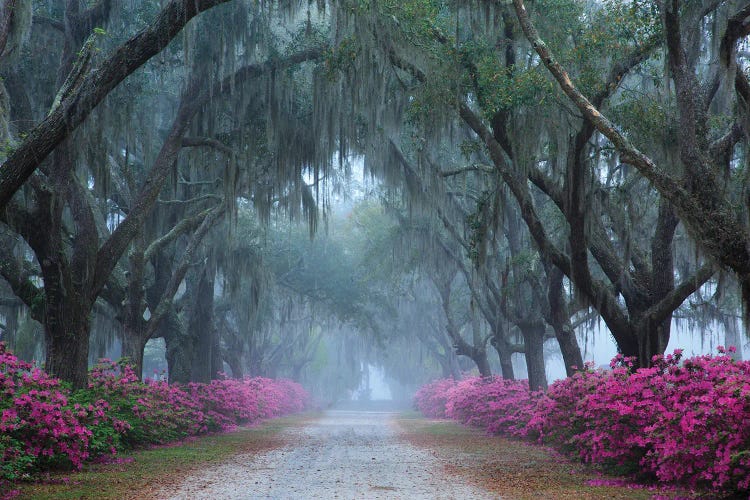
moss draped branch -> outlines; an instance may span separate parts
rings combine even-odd
[[[518,19],[524,33],[544,64],[556,80],[561,89],[598,131],[612,142],[624,162],[632,165],[646,178],[650,181],[659,192],[672,203],[677,213],[708,252],[722,264],[736,272],[741,277],[750,277],[750,253],[747,247],[747,231],[729,205],[716,198],[709,200],[694,197],[679,181],[658,168],[652,159],[633,145],[606,116],[601,113],[577,88],[566,71],[556,59],[549,48],[542,39],[532,22],[522,0],[513,0]]]
[[[230,88],[228,82],[234,80],[242,82],[278,69],[286,68],[302,62],[319,58],[322,54],[322,48],[301,50],[282,59],[273,59],[260,63],[243,66],[211,89],[204,88],[202,75],[194,75],[183,93],[178,110],[171,129],[160,150],[137,198],[132,204],[127,215],[98,251],[94,282],[91,293],[94,298],[106,283],[110,273],[142,225],[144,220],[158,199],[158,195],[183,145],[183,138],[194,116],[201,108],[209,103],[211,98]]]
[[[85,76],[75,90],[61,100],[60,104],[41,122],[29,132],[27,136],[0,167],[0,209],[4,208],[13,196],[52,151],[81,124],[102,100],[129,75],[162,50],[192,18],[204,11],[230,0],[171,0],[161,11],[153,23],[121,45],[107,58]]]

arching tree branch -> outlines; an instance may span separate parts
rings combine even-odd
[[[204,11],[230,0],[171,0],[163,9],[151,25],[124,43],[94,69],[86,75],[78,87],[61,101],[60,105],[32,130],[0,167],[0,209],[4,208],[15,193],[51,152],[83,122],[97,105],[123,80],[166,46],[192,18]]]

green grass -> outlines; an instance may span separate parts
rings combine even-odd
[[[86,466],[82,472],[53,473],[36,483],[22,483],[15,486],[21,493],[20,498],[27,499],[78,499],[82,498],[103,499],[148,498],[150,494],[165,485],[172,484],[191,472],[208,465],[220,463],[238,454],[259,452],[283,446],[286,440],[281,432],[287,428],[300,426],[315,416],[304,414],[270,420],[256,427],[239,429],[233,432],[200,437],[179,444],[121,454],[121,458],[133,458],[133,462],[114,464],[94,464]]]

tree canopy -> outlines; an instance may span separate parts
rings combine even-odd
[[[354,0],[305,2],[237,0],[90,0],[3,0],[0,15],[0,332],[20,352],[43,359],[49,373],[84,388],[89,364],[98,356],[120,351],[141,371],[147,342],[163,337],[171,381],[207,381],[223,372],[290,376],[327,381],[328,398],[357,387],[371,365],[385,366],[393,378],[409,386],[433,373],[456,377],[473,366],[484,376],[499,370],[507,379],[526,373],[532,388],[546,388],[550,352],[562,358],[568,375],[584,362],[579,340],[600,319],[621,353],[645,367],[668,347],[676,320],[686,319],[698,338],[715,322],[737,344],[750,307],[750,230],[748,226],[748,50],[750,3],[739,1],[533,1]]]

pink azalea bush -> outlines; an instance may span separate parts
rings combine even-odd
[[[610,373],[602,370],[591,370],[593,363],[586,365],[572,376],[555,382],[549,386],[547,393],[539,398],[535,407],[531,412],[531,417],[525,430],[526,436],[544,442],[556,444],[563,451],[572,453],[577,449],[571,441],[572,437],[583,431],[583,421],[574,417],[576,410],[583,400],[610,377]]]
[[[186,386],[148,379],[145,383],[140,383],[131,366],[106,360],[92,369],[90,380],[90,391],[109,402],[115,415],[130,423],[130,428],[125,430],[124,439],[128,445],[151,444],[161,444],[208,432],[225,431],[239,425],[303,410],[307,402],[307,394],[300,385],[292,381],[263,378],[225,379],[214,380],[209,383],[191,383]]]
[[[226,430],[239,425],[303,410],[308,402],[308,395],[300,385],[292,381],[257,378],[216,380],[208,384],[171,385],[165,382],[155,381],[140,382],[130,366],[105,360],[91,370],[88,390],[73,391],[38,368],[19,360],[0,341],[0,481],[17,479],[34,471],[59,466],[78,468],[87,460],[105,455],[115,455],[119,449],[140,445],[161,444],[208,432]]]
[[[199,404],[205,413],[207,423],[209,430],[228,430],[237,425],[251,423],[261,419],[274,417],[303,411],[308,403],[308,395],[301,385],[293,381],[282,379],[277,380],[259,377],[254,378],[213,380],[210,384],[191,383],[186,387],[191,399]]]
[[[681,352],[665,357],[656,357],[652,367],[633,371],[627,367],[627,360],[615,359],[612,372],[578,405],[571,417],[571,424],[582,428],[568,440],[577,448],[579,456],[586,461],[622,466],[665,482],[675,482],[721,490],[750,491],[750,362],[733,360],[721,350],[718,356],[707,355],[690,358],[680,364]]]
[[[259,379],[265,381],[273,381],[272,386],[276,388],[277,392],[280,396],[277,400],[277,405],[273,416],[277,416],[301,412],[307,408],[310,404],[310,396],[299,383],[293,381],[288,379],[266,379]]]
[[[645,478],[732,493],[750,491],[750,362],[733,360],[721,347],[718,355],[697,356],[683,361],[681,350],[666,356],[655,357],[651,368],[632,369],[632,360],[619,356],[614,359],[609,370],[593,370],[588,366],[574,376],[553,383],[546,394],[532,394],[519,383],[497,379],[467,379],[442,390],[442,394],[426,394],[425,386],[419,396],[422,400],[445,400],[446,416],[467,424],[479,426],[490,432],[524,437],[552,445],[574,457],[607,466],[618,472],[634,473]],[[428,386],[436,391],[442,385],[433,383]]]
[[[446,418],[446,408],[448,391],[455,386],[456,382],[452,378],[448,379],[439,379],[424,385],[417,391],[414,397],[414,404],[416,409],[426,416],[432,418]]]
[[[652,448],[646,454],[642,463],[662,481],[686,481],[692,484],[705,483],[719,489],[735,487],[740,491],[750,491],[750,363],[734,361],[729,355],[715,356],[699,356],[687,360],[680,366],[669,366],[664,375],[666,386],[665,414],[655,421],[648,432],[660,438],[651,442]]]
[[[250,389],[244,381],[234,380],[213,380],[210,384],[190,383],[186,388],[192,400],[196,402],[204,409],[207,428],[212,431],[221,430],[228,430],[238,424],[250,422],[259,417],[258,408],[259,404],[257,391]]]
[[[122,430],[122,440],[127,447],[146,444],[162,444],[182,439],[188,436],[201,434],[208,431],[206,417],[199,404],[178,386],[162,381],[148,380],[142,384],[131,366],[107,360],[103,360],[90,371],[88,394],[93,398],[100,398],[108,402],[111,408],[110,413],[129,424]]]
[[[496,377],[470,377],[459,382],[447,392],[446,416],[465,424],[480,427],[494,434],[522,435],[523,431],[540,394],[529,390],[528,381],[514,381]]]
[[[99,400],[83,405],[73,402],[70,398],[70,390],[38,368],[20,360],[7,350],[5,344],[0,341],[0,478],[15,479],[25,475],[38,464],[57,465],[70,464],[78,469],[89,456],[96,438],[92,429],[112,420],[106,413],[108,408],[104,401]],[[101,451],[101,443],[97,443],[93,451]]]

